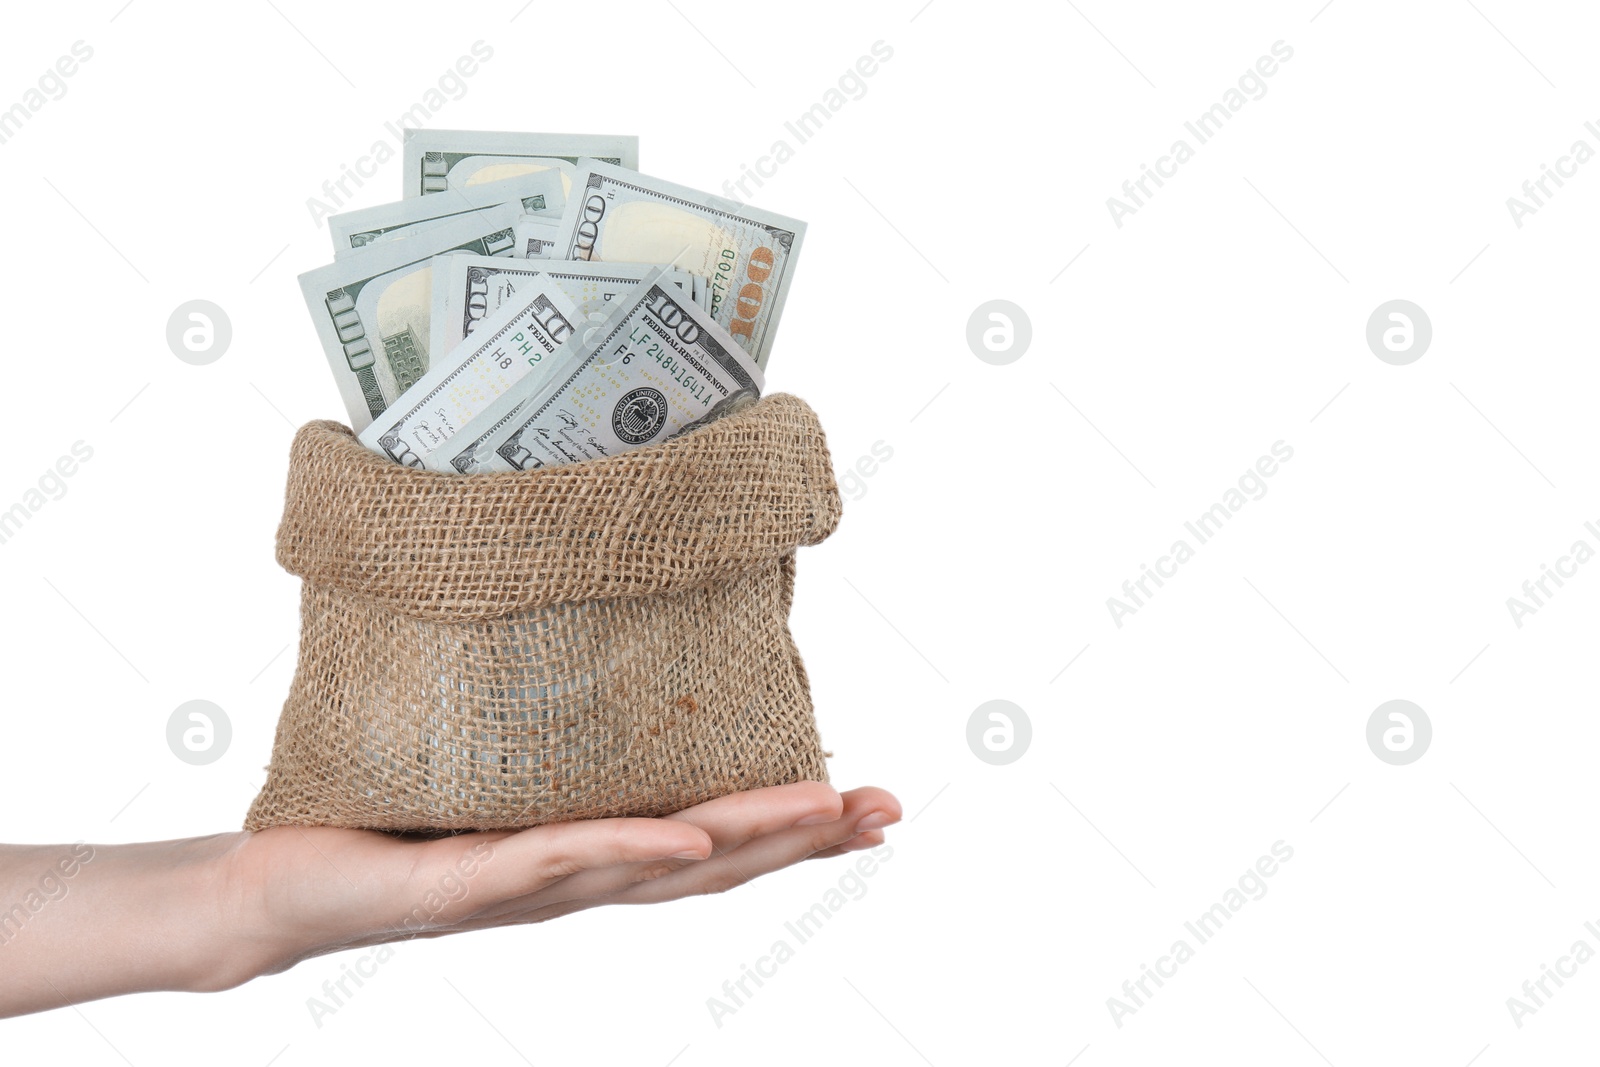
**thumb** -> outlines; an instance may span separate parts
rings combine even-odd
[[[668,859],[705,859],[714,848],[711,839],[702,829],[678,820],[634,818],[566,822],[533,828],[487,843],[476,844],[478,873],[472,880],[474,895],[481,895],[478,906],[533,893],[561,879],[585,870]]]

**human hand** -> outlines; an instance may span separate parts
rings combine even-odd
[[[657,903],[693,895],[720,892],[805,859],[871,847],[883,842],[883,828],[901,818],[899,802],[883,789],[863,788],[841,795],[826,784],[807,782],[728,795],[659,819],[609,819],[552,824],[519,832],[480,832],[427,841],[407,840],[378,832],[327,828],[279,827],[247,836],[228,857],[224,896],[256,916],[246,926],[277,933],[252,969],[273,974],[314,955],[393,941],[543,921],[601,905]]]
[[[0,1017],[140,990],[225,990],[321,954],[403,940],[542,921],[605,904],[645,904],[722,891],[809,858],[823,858],[882,844],[884,827],[901,819],[901,806],[889,792],[869,787],[840,794],[824,783],[805,782],[729,795],[659,819],[611,819],[560,823],[517,832],[479,832],[423,841],[374,831],[292,826],[185,840],[96,847],[59,901],[44,909],[4,947],[6,967],[0,969]],[[25,886],[54,854],[48,846],[0,846],[0,892]]]

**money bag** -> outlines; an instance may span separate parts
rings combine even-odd
[[[822,428],[804,401],[778,393],[664,443],[577,464],[510,473],[442,474],[396,465],[369,451],[340,423],[321,421],[302,426],[293,442],[276,558],[302,581],[299,656],[262,789],[247,812],[246,830],[293,824],[427,832],[520,828],[563,820],[663,815],[731,792],[828,777],[805,669],[788,627],[798,547],[823,541],[840,522],[841,502]]]

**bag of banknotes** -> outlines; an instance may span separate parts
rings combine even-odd
[[[664,443],[586,462],[523,472],[457,475],[414,470],[369,452],[338,422],[309,422],[295,437],[276,557],[303,582],[299,659],[263,787],[247,815],[246,830],[291,824],[420,831],[518,828],[562,820],[665,814],[731,792],[804,780],[828,780],[804,668],[788,628],[797,546],[819,543],[838,525],[841,503],[822,429],[806,403],[781,393]]]

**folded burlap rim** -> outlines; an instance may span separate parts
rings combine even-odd
[[[595,598],[639,597],[693,588],[764,564],[828,537],[840,522],[841,502],[821,424],[808,404],[793,395],[777,394],[667,442],[595,460],[524,472],[459,475],[435,473],[397,465],[361,446],[349,428],[332,421],[313,421],[299,429],[292,446],[285,510],[277,538],[277,559],[285,569],[312,584],[378,602],[397,614],[421,619],[466,621]]]

